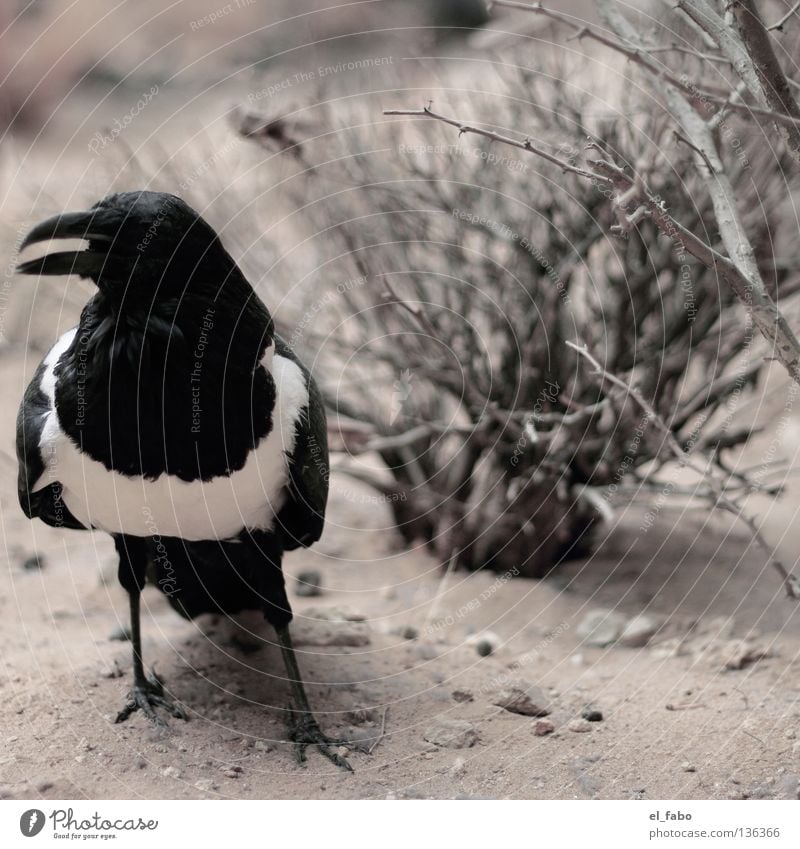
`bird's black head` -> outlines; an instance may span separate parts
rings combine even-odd
[[[100,201],[87,211],[64,213],[45,220],[31,230],[21,244],[21,250],[34,243],[59,238],[84,239],[89,243],[85,250],[56,252],[19,264],[17,271],[24,274],[57,275],[75,274],[93,280],[102,293],[116,299],[124,297],[137,301],[181,297],[192,280],[214,279],[219,286],[227,276],[238,271],[233,260],[222,245],[215,231],[178,196],[146,190],[113,194]]]

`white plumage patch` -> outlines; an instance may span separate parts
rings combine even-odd
[[[70,512],[84,525],[106,531],[144,537],[156,535],[177,537],[190,541],[234,538],[243,528],[269,530],[286,497],[285,489],[289,474],[288,459],[294,450],[297,422],[306,409],[309,401],[305,378],[297,363],[275,354],[273,345],[267,349],[260,366],[270,371],[275,383],[276,395],[272,429],[249,454],[243,467],[229,476],[219,476],[207,481],[185,481],[165,473],[154,480],[130,477],[109,470],[101,463],[85,455],[62,431],[54,404],[56,379],[54,369],[60,357],[68,348],[77,331],[73,329],[62,336],[45,358],[41,387],[50,404],[39,445],[46,469],[32,491],[57,481],[63,486],[62,498]]]

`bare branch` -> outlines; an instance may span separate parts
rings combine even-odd
[[[577,38],[587,37],[623,55],[659,79],[669,82],[689,96],[732,109],[741,114],[751,117],[771,120],[786,126],[800,127],[800,119],[765,107],[733,102],[729,99],[699,86],[684,78],[678,77],[648,55],[650,51],[615,40],[588,24],[579,24],[571,17],[548,8],[539,3],[528,4],[506,0],[494,0],[493,5],[523,10],[539,14],[562,23],[572,28]],[[748,77],[748,88],[758,97],[760,90],[755,72],[748,73],[748,68],[752,70],[752,65],[743,46],[735,36],[731,38],[730,31],[719,18],[724,41],[730,52],[730,61],[739,74]],[[694,8],[699,0],[678,0],[680,7]],[[700,13],[699,20],[704,21],[705,17]]]
[[[614,186],[618,191],[617,204],[624,210],[630,202],[636,200],[636,209],[643,205],[660,230],[672,240],[678,240],[685,249],[708,268],[715,271],[728,283],[751,314],[760,331],[771,344],[774,356],[782,363],[792,378],[800,383],[800,343],[764,288],[750,245],[739,221],[732,190],[719,161],[708,126],[679,93],[673,92],[678,99],[674,104],[694,131],[688,134],[694,137],[693,144],[706,151],[705,159],[718,162],[716,174],[708,174],[707,181],[718,216],[726,246],[736,258],[734,262],[720,254],[672,218],[663,202],[646,191],[640,178],[631,178],[620,168],[607,160],[593,160],[594,173],[573,166],[533,145],[473,127],[455,119],[446,117],[426,108],[419,110],[384,110],[384,114],[431,118],[458,128],[460,132],[473,132],[527,151],[582,177]],[[696,136],[702,136],[699,145]]]
[[[771,37],[764,27],[753,0],[731,0],[730,7],[733,11],[739,34],[755,69],[765,105],[775,111],[800,120],[800,110],[772,46]],[[800,164],[800,127],[778,124],[777,126],[795,160]]]
[[[585,345],[566,341],[567,345],[588,361],[599,378],[625,391],[644,412],[647,418],[664,434],[666,443],[672,453],[681,465],[690,468],[704,480],[709,489],[709,494],[714,505],[732,514],[747,526],[756,542],[768,556],[770,565],[779,573],[788,597],[800,601],[800,583],[795,576],[791,575],[774,555],[774,551],[763,536],[754,519],[745,513],[743,507],[731,498],[726,492],[725,484],[714,475],[709,466],[698,463],[678,442],[673,432],[638,389],[606,371]]]
[[[752,94],[762,106],[766,106],[757,75],[744,45],[733,28],[727,25],[725,21],[706,0],[677,0],[677,6],[687,14],[693,21],[710,35],[729,59],[735,70]]]
[[[459,134],[475,134],[534,154],[556,165],[564,171],[592,179],[597,179],[590,172],[580,169],[536,146],[527,138],[521,141],[450,118],[435,112],[429,106],[419,110],[383,109],[384,116],[404,116],[430,118],[437,120],[455,127],[459,130]]]
[[[667,83],[665,93],[670,110],[682,126],[696,152],[700,172],[704,177],[714,208],[721,236],[733,265],[720,269],[783,364],[794,379],[800,383],[800,343],[768,294],[760,274],[753,250],[739,213],[733,187],[726,173],[709,126],[678,88]],[[619,36],[635,44],[638,35],[630,23],[606,0],[596,0],[598,9]],[[704,0],[679,0],[685,3],[705,8]],[[685,242],[685,247],[710,268],[708,261],[691,250],[689,242]]]

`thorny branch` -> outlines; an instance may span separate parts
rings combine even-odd
[[[582,556],[591,548],[593,523],[610,516],[618,495],[640,480],[654,486],[665,466],[678,461],[653,425],[640,435],[641,409],[626,392],[605,390],[578,358],[564,355],[566,338],[584,339],[610,373],[637,387],[694,462],[709,462],[731,500],[751,492],[775,492],[782,470],[763,464],[746,476],[728,453],[749,439],[750,429],[732,426],[731,409],[748,407],[741,393],[765,372],[765,360],[748,357],[754,329],[737,308],[735,290],[746,293],[750,283],[721,239],[711,197],[703,184],[715,163],[690,133],[633,87],[628,94],[638,122],[597,118],[595,99],[557,74],[540,75],[520,58],[501,65],[489,91],[477,70],[459,69],[461,90],[470,90],[470,108],[479,116],[491,109],[491,121],[464,122],[456,110],[416,110],[417,126],[401,129],[393,119],[375,124],[372,102],[348,103],[347,129],[303,145],[318,167],[293,182],[294,196],[319,234],[311,310],[295,316],[299,330],[283,334],[310,351],[324,351],[317,374],[332,416],[331,447],[339,453],[337,468],[375,487],[407,544],[424,543],[446,565],[456,550],[458,567],[541,576],[566,557]],[[791,240],[781,231],[783,172],[758,154],[747,171],[734,167],[731,176],[747,233],[765,227],[766,236],[754,238],[758,264],[770,291],[781,298],[800,281]],[[727,104],[754,100],[745,85],[734,78],[729,92],[719,88],[707,124],[725,144]],[[437,121],[460,137],[435,146],[421,135]],[[674,142],[674,128],[687,140],[664,169],[659,159]],[[723,54],[720,65],[699,65],[719,80],[735,74]],[[690,35],[707,55],[719,54],[718,44]],[[340,116],[325,106],[320,121],[336,123]],[[582,144],[594,133],[590,159],[581,158]],[[368,463],[341,457],[374,452]],[[712,500],[711,488],[700,482],[700,496]],[[623,240],[608,239],[613,229],[626,233]],[[540,161],[531,169],[525,151]],[[397,89],[418,87],[417,78]],[[534,172],[546,178],[530,185]]]
[[[631,176],[614,163],[604,159],[591,161],[594,173],[575,168],[548,153],[546,158],[567,170],[614,187],[617,191],[614,201],[622,217],[621,230],[630,229],[639,222],[631,216],[646,213],[667,237],[678,242],[693,256],[728,283],[748,310],[762,333],[771,344],[774,357],[782,363],[792,378],[800,384],[800,343],[765,289],[756,269],[748,268],[753,277],[749,277],[735,262],[719,253],[673,218],[669,213],[664,201],[651,194],[639,175]],[[474,132],[473,128],[466,123],[442,116],[426,107],[421,110],[385,110],[388,115],[432,118],[457,127],[463,132]],[[718,190],[714,196],[728,216],[731,210],[733,201],[720,196],[723,186],[721,164],[714,183]],[[745,244],[733,234],[730,243],[743,262],[747,257]],[[535,155],[541,155],[540,149],[511,140],[512,144]],[[734,223],[731,233],[742,234],[741,228]],[[506,137],[493,134],[494,140],[506,143]]]
[[[460,135],[467,134],[473,134],[530,152],[556,165],[565,172],[572,173],[591,179],[597,178],[585,169],[578,168],[535,145],[527,137],[522,141],[451,118],[445,116],[433,111],[429,105],[420,110],[383,109],[384,116],[413,116],[434,119],[458,128]]]
[[[623,55],[632,62],[643,67],[649,72],[660,79],[671,83],[688,95],[702,99],[708,102],[728,107],[748,116],[770,120],[790,126],[800,126],[800,119],[787,115],[783,112],[750,104],[731,102],[724,96],[696,85],[690,81],[682,79],[651,57],[649,48],[642,49],[609,37],[595,27],[585,23],[577,24],[571,16],[555,11],[538,2],[531,4],[516,2],[512,0],[493,0],[492,6],[512,8],[539,14],[573,28],[575,39],[588,38]],[[692,0],[677,0],[680,7]],[[751,79],[756,80],[755,71]]]

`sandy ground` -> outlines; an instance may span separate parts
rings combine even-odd
[[[145,660],[155,666],[191,716],[160,733],[138,715],[120,726],[112,722],[128,688],[129,645],[109,638],[126,620],[126,598],[116,583],[112,545],[103,535],[56,531],[24,519],[15,502],[12,459],[4,454],[0,490],[4,540],[0,592],[0,729],[0,794],[7,798],[454,798],[797,798],[800,775],[800,616],[742,532],[699,512],[664,508],[651,531],[640,533],[641,507],[628,512],[609,533],[600,555],[566,567],[546,581],[508,580],[488,573],[444,575],[423,551],[399,553],[383,506],[344,477],[335,478],[327,531],[317,548],[287,557],[301,659],[320,720],[328,731],[365,740],[373,754],[351,753],[352,774],[339,771],[313,751],[305,767],[296,763],[284,729],[288,690],[268,626],[253,619],[237,627],[209,617],[190,623],[178,618],[154,588],[144,593]],[[644,612],[664,624],[644,648],[587,646],[579,626],[593,610],[614,607],[628,617]],[[536,719],[495,706],[501,690],[532,685],[534,701],[546,709],[556,731],[543,737],[534,734]],[[14,388],[34,360],[7,351],[2,358],[2,385]],[[311,568],[322,574],[325,592],[317,598],[298,598],[294,576]],[[499,642],[492,656],[479,657],[473,639],[489,630]],[[14,398],[7,397],[1,445],[10,447]],[[588,706],[603,713],[603,721],[570,726]],[[41,570],[22,567],[34,552],[44,558]],[[433,732],[458,731],[448,745]]]

